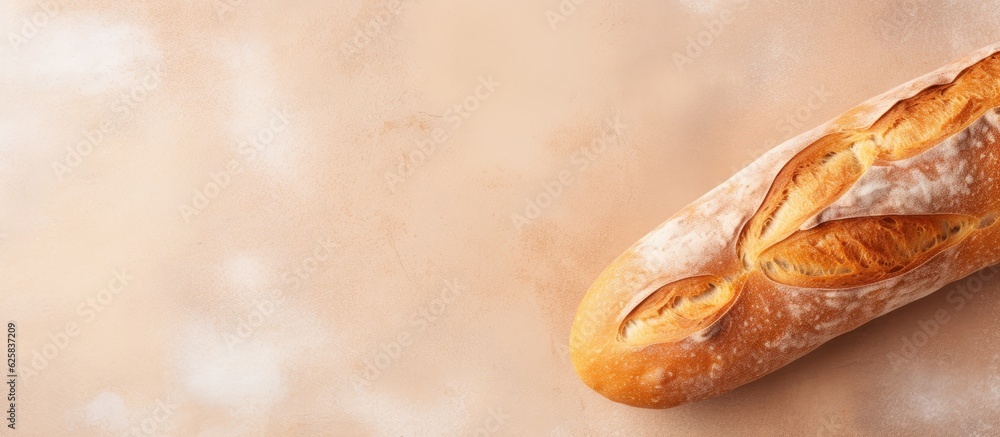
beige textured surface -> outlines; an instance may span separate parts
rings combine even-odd
[[[18,0],[0,5],[0,317],[19,323],[18,434],[29,435],[121,435],[145,423],[149,435],[681,435],[722,433],[824,435],[993,435],[1000,432],[999,276],[976,275],[849,333],[774,374],[718,399],[666,411],[648,411],[612,404],[584,386],[571,369],[566,342],[577,303],[598,273],[627,246],[779,141],[824,122],[860,102],[1000,39],[1000,2],[785,2],[704,0],[637,2],[588,0],[571,8],[554,1],[184,1],[152,4],[75,0],[36,3]],[[708,28],[717,32],[679,68],[676,58]],[[526,198],[543,201],[526,210]]]

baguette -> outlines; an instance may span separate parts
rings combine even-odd
[[[668,408],[720,395],[779,369],[831,339],[974,272],[1000,262],[1000,226],[995,226],[1000,202],[1000,44],[995,44],[866,102],[831,121],[780,144],[726,182],[687,207],[629,248],[600,275],[583,298],[573,325],[570,342],[573,365],[585,383],[612,401],[645,408]]]

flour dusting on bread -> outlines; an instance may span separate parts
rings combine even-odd
[[[1000,177],[1000,78],[1000,44],[981,50],[938,71],[912,81],[867,102],[832,121],[782,143],[637,242],[601,275],[586,295],[576,318],[571,348],[574,365],[585,382],[612,400],[638,406],[666,408],[719,395],[778,369],[833,338],[1000,260]]]

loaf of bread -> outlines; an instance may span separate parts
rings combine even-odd
[[[638,407],[667,408],[716,396],[771,373],[835,337],[981,269],[1000,262],[1000,226],[995,226],[1000,202],[1000,46],[996,44],[879,96],[819,127],[788,140],[639,240],[601,274],[581,302],[572,330],[570,345],[574,366],[585,383],[609,399]]]

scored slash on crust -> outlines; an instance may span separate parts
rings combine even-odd
[[[678,341],[704,330],[712,325],[723,316],[735,300],[735,294],[742,285],[742,277],[733,282],[713,275],[689,278],[666,285],[658,289],[635,308],[625,319],[619,331],[619,339],[636,346]]]
[[[741,260],[742,270],[683,279],[661,287],[640,303],[621,322],[618,339],[634,346],[681,341],[716,324],[731,308],[738,298],[748,274],[759,272],[775,283],[801,288],[846,289],[868,285],[899,276],[911,271],[980,230],[995,225],[996,216],[975,217],[956,214],[863,217],[827,222],[808,230],[801,230],[802,226],[848,192],[872,166],[917,156],[966,128],[990,109],[1000,106],[1000,53],[995,53],[960,72],[952,82],[928,87],[912,97],[899,101],[868,128],[831,133],[812,143],[792,158],[778,174],[759,208],[739,233],[735,255]]]

